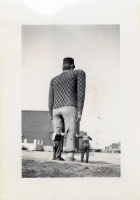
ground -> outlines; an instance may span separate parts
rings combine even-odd
[[[77,162],[53,161],[52,158],[52,152],[47,152],[27,151],[22,151],[22,177],[25,178],[33,178],[54,177],[120,177],[120,155],[122,154],[101,153],[95,153],[91,152],[90,155],[89,159],[89,163],[81,163],[80,160],[80,153],[75,153],[75,160],[76,158]],[[66,158],[66,154],[64,152],[61,156],[65,159]]]

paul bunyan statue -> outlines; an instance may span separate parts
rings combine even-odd
[[[65,133],[62,133],[62,137],[63,136],[67,134],[66,149],[67,155],[66,160],[69,161],[74,161],[75,143],[75,137],[77,125],[80,121],[81,120],[84,103],[85,96],[86,76],[85,72],[82,70],[74,70],[75,67],[73,58],[68,57],[63,59],[63,73],[53,78],[50,83],[49,96],[49,109],[50,115],[53,120],[54,130],[55,135],[53,137],[54,142],[58,140],[57,137],[60,140],[59,134],[56,129],[65,130]],[[54,149],[60,152],[56,154],[60,156],[58,157],[63,160],[61,157],[62,148],[63,148],[62,142],[60,142],[60,146],[58,142],[57,145],[57,150],[56,148]],[[55,145],[54,143],[54,147],[56,147]]]

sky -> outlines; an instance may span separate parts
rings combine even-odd
[[[70,57],[74,58],[75,64],[75,69],[81,69],[85,71],[86,75],[86,93],[82,119],[80,125],[80,131],[86,131],[92,138],[92,146],[95,148],[103,148],[114,143],[120,142],[119,123],[119,99],[120,65],[120,30],[119,25],[37,25],[24,25],[22,28],[22,110],[40,110],[44,111],[48,110],[48,97],[50,80],[57,75],[62,73],[62,65],[64,57]]]

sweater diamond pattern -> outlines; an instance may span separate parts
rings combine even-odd
[[[85,82],[86,76],[84,71],[82,70],[73,70],[75,71],[70,71],[64,72],[58,76],[55,77],[51,80],[49,94],[49,109],[51,116],[52,114],[52,110],[55,109],[66,106],[74,106],[78,108],[78,112],[82,114],[83,107],[84,103],[85,93]]]

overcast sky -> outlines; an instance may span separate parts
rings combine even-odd
[[[87,26],[89,25],[81,26],[68,26],[64,25],[60,26],[44,26],[41,25],[37,26],[22,26],[22,105],[22,110],[40,110],[44,111],[48,110],[48,97],[50,80],[55,76],[62,73],[62,65],[64,57],[74,57],[76,69],[83,69],[86,73],[86,94],[80,130],[85,131],[93,138],[92,143],[94,147],[103,148],[113,142],[120,142],[119,123],[119,94],[120,54],[120,30],[118,25],[103,25]]]

